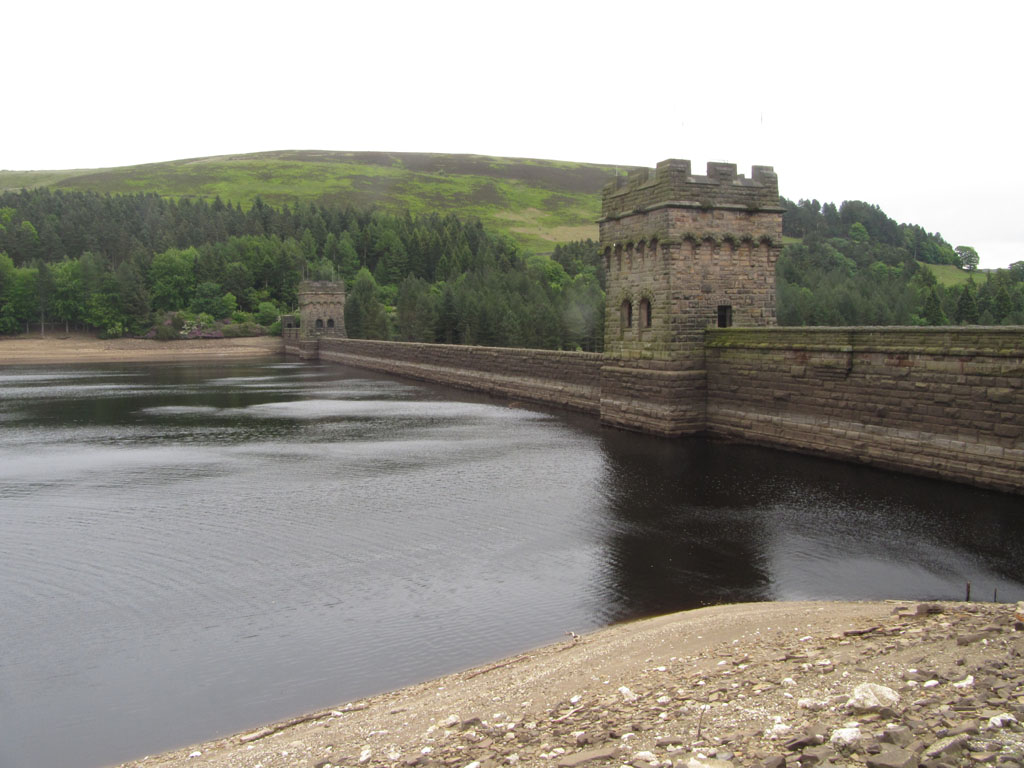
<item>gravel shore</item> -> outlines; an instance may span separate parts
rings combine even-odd
[[[82,334],[54,335],[43,338],[36,336],[0,337],[0,365],[23,364],[109,363],[126,362],[169,362],[195,360],[221,360],[257,358],[283,355],[283,340],[279,337],[248,337],[240,338],[179,340],[167,342],[145,339],[122,338],[105,340]]]
[[[729,605],[696,610],[613,627],[474,669],[219,740],[123,764],[137,768],[217,766],[239,768],[394,766],[493,768],[500,766],[631,766],[635,768],[866,765],[872,768],[987,765],[1019,768],[1024,761],[1024,604],[803,602]]]

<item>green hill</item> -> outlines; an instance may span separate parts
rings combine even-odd
[[[216,156],[107,169],[55,171],[0,171],[0,191],[39,187],[115,193],[153,192],[165,197],[220,199],[248,206],[257,196],[274,206],[307,202],[364,208],[372,205],[393,212],[427,213],[432,211],[477,217],[490,229],[507,233],[531,250],[550,251],[556,243],[596,237],[601,188],[616,174],[630,169],[580,163],[467,155],[370,152],[280,151],[251,154]]]

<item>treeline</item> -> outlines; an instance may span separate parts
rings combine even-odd
[[[945,287],[924,264],[952,264],[973,271],[979,262],[975,250],[966,246],[951,247],[938,233],[929,233],[917,225],[897,224],[877,206],[850,200],[839,206],[804,200],[794,203],[783,198],[783,234],[790,238],[801,238],[801,242],[786,244],[777,267],[777,310],[780,325],[938,325],[953,324],[1024,325],[1024,262],[1016,262],[1010,269],[988,272],[984,281],[971,278],[961,287]]]
[[[587,240],[556,247],[552,256],[521,254],[512,239],[485,230],[478,220],[432,214],[418,217],[311,204],[275,207],[257,199],[248,209],[220,201],[167,200],[151,194],[113,195],[40,189],[0,194],[0,333],[19,333],[36,324],[95,329],[108,336],[150,334],[163,338],[272,332],[277,315],[295,310],[300,279],[344,279],[349,289],[345,323],[351,337],[601,351],[603,342],[605,278],[596,243]],[[978,256],[971,248],[952,245],[917,225],[897,224],[876,206],[852,200],[836,205],[782,199],[784,235],[790,239],[777,266],[778,318],[782,325],[1024,324],[1024,261],[954,288],[942,286],[924,264],[951,264],[974,270]]]
[[[309,204],[276,208],[257,199],[248,210],[230,203],[164,199],[153,195],[107,195],[39,189],[0,194],[0,333],[17,333],[31,324],[57,320],[69,327],[91,327],[108,335],[139,334],[171,325],[180,334],[204,330],[232,332],[228,326],[248,326],[296,307],[296,289],[301,279],[345,279],[351,296],[350,335],[461,343],[599,349],[602,342],[603,288],[594,244],[577,244],[555,254],[561,261],[544,256],[523,257],[511,239],[485,231],[478,220],[436,215],[417,217]]]
[[[951,264],[962,266],[960,256],[939,234],[928,233],[921,226],[910,224],[899,224],[885,214],[878,206],[859,201],[845,201],[838,207],[833,203],[822,204],[815,200],[800,200],[797,204],[782,197],[783,214],[783,235],[813,242],[832,239],[851,240],[871,243],[873,255],[884,263],[895,264],[913,260],[934,264]]]

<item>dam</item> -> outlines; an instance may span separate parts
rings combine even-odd
[[[771,167],[754,166],[749,179],[728,163],[709,163],[706,175],[694,175],[688,160],[667,160],[606,185],[602,200],[601,246],[608,278],[604,353],[458,346],[347,339],[344,328],[344,286],[339,283],[304,283],[300,288],[300,322],[284,317],[285,351],[306,360],[324,360],[594,414],[606,425],[670,437],[701,435],[817,455],[1024,495],[1024,329],[1017,327],[777,327],[775,316],[775,265],[783,245],[777,176]]]

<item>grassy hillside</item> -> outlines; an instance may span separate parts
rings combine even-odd
[[[938,283],[946,287],[958,287],[966,283],[970,273],[963,269],[954,265],[945,265],[927,264],[921,263],[925,266],[934,274],[937,279]],[[988,277],[986,271],[976,270],[973,274],[974,282],[979,286],[987,281]]]
[[[282,151],[191,159],[109,169],[57,171],[0,171],[0,190],[39,186],[113,193],[153,192],[166,197],[194,197],[239,202],[246,207],[258,196],[272,205],[310,201],[359,207],[377,206],[390,211],[435,212],[477,216],[491,229],[507,232],[523,245],[538,251],[550,251],[554,244],[588,237],[596,239],[601,187],[617,173],[615,167],[578,163],[465,155],[364,152]]]

